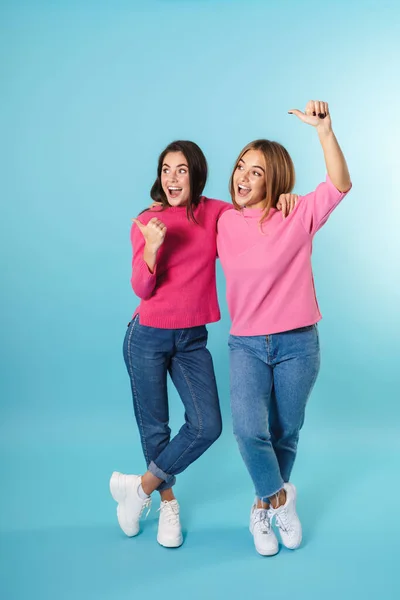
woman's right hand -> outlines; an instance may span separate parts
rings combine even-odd
[[[157,218],[154,217],[145,225],[137,219],[133,219],[133,222],[137,225],[143,236],[145,240],[146,246],[149,250],[156,253],[164,242],[167,229],[164,223]]]

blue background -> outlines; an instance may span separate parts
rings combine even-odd
[[[398,119],[400,36],[398,3],[385,1],[178,1],[17,1],[0,3],[1,108],[2,288],[1,300],[0,594],[3,599],[115,599],[169,594],[175,598],[267,597],[286,598],[394,598],[397,578],[395,567],[400,527],[396,503],[399,490],[399,207],[395,177],[399,170]],[[297,485],[305,538],[301,549],[264,560],[255,553],[247,525],[253,491],[230,430],[226,341],[229,327],[222,272],[217,266],[223,320],[209,327],[225,424],[223,437],[179,479],[177,486],[186,538],[181,550],[166,550],[156,545],[157,500],[139,538],[126,539],[118,528],[108,482],[112,470],[139,472],[144,469],[121,349],[125,328],[137,303],[129,285],[131,252],[129,237],[131,218],[148,204],[159,152],[173,139],[193,139],[203,148],[211,169],[206,195],[228,200],[228,180],[236,155],[247,142],[260,136],[278,140],[289,149],[297,169],[296,192],[308,193],[325,177],[324,161],[315,131],[287,113],[289,108],[303,108],[310,98],[329,101],[334,128],[349,163],[354,189],[316,238],[313,260],[318,297],[324,318],[320,326],[322,370],[310,402],[293,479]],[[182,406],[171,388],[172,426],[175,431],[182,418]]]

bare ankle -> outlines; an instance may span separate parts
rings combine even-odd
[[[160,492],[161,501],[165,501],[169,502],[175,499],[175,497],[172,488],[169,489],[161,491]]]
[[[257,498],[257,503],[256,508],[259,509],[268,509],[270,508],[270,504],[268,501]]]
[[[152,472],[147,471],[141,478],[141,482],[142,488],[145,493],[146,494],[150,496],[159,486],[163,481],[163,480],[158,478],[151,473]]]
[[[271,497],[269,499],[272,507],[275,509],[285,504],[286,502],[286,492],[284,488],[282,488],[282,489]]]

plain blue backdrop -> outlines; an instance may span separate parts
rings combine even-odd
[[[1,281],[0,597],[5,599],[90,599],[103,600],[166,595],[176,598],[272,597],[277,598],[395,598],[399,583],[395,565],[400,527],[395,498],[400,494],[399,464],[399,205],[395,176],[399,171],[398,69],[400,54],[400,6],[394,1],[225,0],[71,1],[0,1],[1,109]],[[295,161],[298,193],[310,192],[326,175],[316,132],[286,111],[304,107],[309,98],[329,101],[335,131],[349,164],[354,188],[315,239],[313,262],[319,302],[324,318],[320,326],[323,368],[309,404],[293,480],[299,489],[299,509],[306,534],[302,548],[293,553],[284,549],[271,560],[256,555],[247,527],[253,489],[231,433],[228,390],[227,339],[229,327],[223,276],[218,264],[218,286],[223,319],[210,327],[210,349],[215,360],[225,427],[222,438],[180,478],[177,487],[186,539],[183,548],[171,552],[156,545],[157,501],[138,538],[128,540],[118,529],[108,482],[111,471],[140,472],[144,466],[132,413],[129,382],[122,359],[122,339],[137,301],[130,287],[130,219],[148,205],[158,154],[172,139],[194,139],[203,149],[211,167],[206,195],[228,200],[228,178],[238,151],[250,140],[264,136],[284,143]],[[184,413],[178,397],[171,388],[172,428],[177,429]]]

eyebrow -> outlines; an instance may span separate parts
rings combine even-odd
[[[253,165],[253,168],[257,168],[261,169],[265,174],[265,169],[262,167],[258,165]],[[245,164],[245,161],[242,159],[240,159],[239,162],[241,162]]]
[[[188,165],[186,164],[179,164],[181,165],[177,165],[177,168],[181,167],[185,167],[188,168]],[[170,168],[170,165],[166,164],[168,163],[163,163],[162,167],[163,165],[163,167],[166,166]]]

